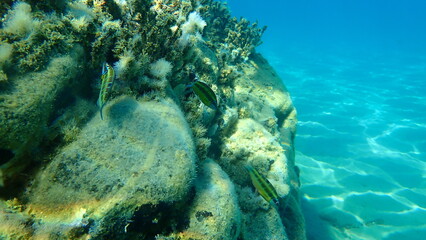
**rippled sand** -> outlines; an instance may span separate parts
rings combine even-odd
[[[339,54],[317,55],[295,49],[286,55],[266,51],[266,56],[278,72],[291,92],[298,113],[299,123],[296,141],[297,154],[296,161],[301,170],[301,175],[304,211],[306,216],[309,239],[387,239],[423,239],[426,234],[426,139],[426,58],[421,56],[394,53],[394,55],[371,55]]]

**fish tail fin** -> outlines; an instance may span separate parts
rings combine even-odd
[[[244,168],[249,172],[253,170],[254,169],[251,164],[248,163],[244,165]]]
[[[102,111],[104,106],[103,104],[100,108],[100,115],[102,121],[103,119],[103,115]]]
[[[101,96],[100,95],[97,101],[96,104],[100,109],[102,107]]]
[[[192,92],[192,89],[191,89],[194,85],[194,83],[190,83],[186,85],[185,86],[186,91],[187,90],[191,90]]]
[[[105,74],[106,74],[107,70],[106,66],[107,68],[107,64],[105,61],[102,65],[102,75]]]

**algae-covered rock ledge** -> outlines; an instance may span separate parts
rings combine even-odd
[[[232,17],[224,3],[208,0],[126,0],[29,1],[6,1],[1,4],[0,59],[0,239],[191,239],[195,240],[214,239],[250,240],[255,239],[306,239],[299,199],[299,172],[295,164],[293,143],[296,130],[296,113],[287,90],[267,61],[253,50],[261,43],[261,36],[265,29],[245,20]],[[273,186],[279,198],[275,207],[256,192],[246,168],[249,164]]]

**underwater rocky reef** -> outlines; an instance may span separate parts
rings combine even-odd
[[[29,1],[1,1],[0,56],[0,239],[205,239],[306,239],[299,199],[299,172],[294,161],[294,141],[297,117],[288,92],[280,79],[264,58],[255,52],[265,28],[232,16],[224,3],[211,0],[115,0]],[[248,164],[269,180],[280,197],[278,207],[273,207],[257,193],[245,168]],[[112,85],[103,85],[104,74],[109,74]]]

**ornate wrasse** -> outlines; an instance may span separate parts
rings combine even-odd
[[[253,184],[261,196],[269,203],[278,211],[279,205],[279,197],[275,189],[272,184],[268,181],[268,179],[261,174],[255,169],[250,165],[246,165],[245,167],[247,170],[249,174]]]
[[[189,86],[203,103],[204,104],[210,108],[217,110],[217,98],[215,94],[211,88],[205,83],[198,80],[193,83],[189,85]]]
[[[113,68],[107,63],[104,63],[102,70],[101,81],[101,86],[97,104],[100,108],[100,115],[101,119],[103,119],[102,110],[105,104],[108,100],[109,94],[112,88],[115,77],[115,73]]]

